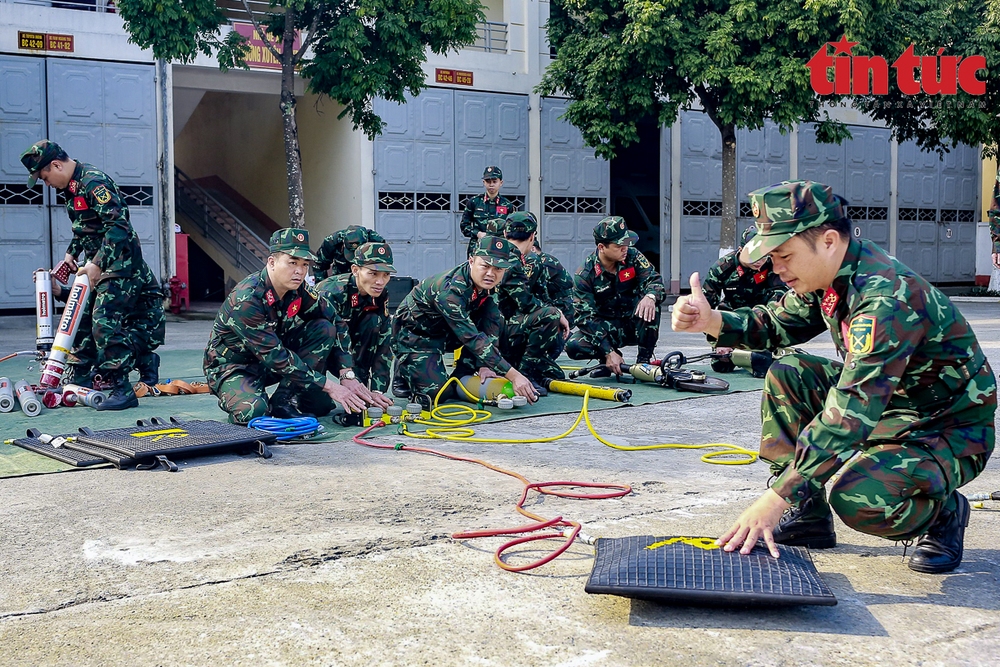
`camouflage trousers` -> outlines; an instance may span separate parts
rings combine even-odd
[[[460,377],[474,374],[478,369],[470,357],[461,357],[456,363],[455,370],[449,375],[445,366],[443,353],[416,352],[397,354],[396,359],[397,369],[403,380],[407,383],[411,394],[425,394],[433,401],[441,389],[451,376]],[[450,389],[442,398],[452,396],[455,392]]]
[[[830,505],[847,525],[861,532],[895,540],[903,540],[925,534],[953,491],[980,475],[989,458],[989,453],[956,458],[949,447],[944,432],[940,447],[932,449],[924,442],[906,439],[905,435],[894,441],[884,440],[857,443],[858,453],[843,466],[828,492]],[[793,354],[776,359],[766,377],[762,397],[762,430],[760,456],[771,464],[772,473],[778,475],[794,460],[797,437],[824,408],[828,392],[837,384],[843,364],[834,360],[803,354]]]
[[[156,356],[154,350],[163,344],[165,336],[165,320],[162,291],[152,272],[147,268],[128,278],[108,278],[97,282],[93,295],[84,308],[73,353],[74,377],[81,377],[93,369],[107,379],[126,378],[132,369],[148,367]]]
[[[661,315],[660,307],[658,305],[652,322],[646,322],[634,315],[630,317],[608,320],[611,325],[610,339],[613,350],[619,351],[622,347],[636,345],[640,348],[644,348],[652,352],[658,340]],[[566,343],[565,349],[568,356],[575,360],[596,360],[603,363],[605,356],[600,347],[579,329],[571,335]]]
[[[210,389],[219,399],[219,407],[229,414],[229,421],[235,424],[245,424],[254,418],[268,414],[269,402],[265,388],[278,382],[270,400],[286,401],[295,398],[301,411],[320,416],[328,414],[334,407],[332,399],[319,386],[295,387],[287,379],[258,365],[236,368],[224,374],[217,381],[213,372],[208,378]],[[334,325],[326,320],[313,320],[283,338],[284,346],[299,357],[310,368],[323,368],[336,335]]]
[[[372,310],[364,313],[356,319],[352,320],[349,332],[352,358],[357,379],[374,391],[385,393],[388,389],[392,360],[392,353],[390,341],[390,330],[391,318],[382,312]],[[332,354],[327,368],[333,372]]]
[[[544,307],[527,314],[519,313],[515,315],[506,322],[500,344],[500,350],[503,357],[513,366],[528,377],[536,380],[545,379],[564,379],[565,374],[555,361],[561,353],[564,339],[559,325],[561,314],[559,310],[553,307]]]

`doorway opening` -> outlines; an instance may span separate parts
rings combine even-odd
[[[620,151],[610,164],[611,214],[623,217],[629,229],[638,235],[637,249],[662,273],[660,258],[660,199],[660,127],[655,117],[648,117],[638,122],[639,141]]]

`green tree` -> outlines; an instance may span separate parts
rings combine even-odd
[[[737,207],[736,178],[736,130],[762,128],[766,118],[772,119],[783,133],[799,122],[819,121],[818,139],[837,142],[850,136],[843,124],[833,121],[821,107],[822,100],[812,91],[806,62],[826,43],[839,40],[842,35],[865,35],[867,21],[879,0],[813,0],[806,2],[793,0],[554,0],[548,27],[550,41],[557,53],[537,90],[544,95],[565,94],[572,98],[565,117],[580,129],[587,144],[609,160],[619,148],[638,140],[637,120],[653,115],[663,125],[672,125],[680,108],[689,108],[696,99],[721,133],[723,152],[723,203],[721,248],[735,246]]]
[[[261,0],[228,0],[223,8],[214,0],[119,0],[118,8],[133,43],[152,50],[156,58],[191,63],[199,54],[216,55],[222,70],[245,66],[247,39],[227,27],[231,18],[252,23],[257,34],[281,64],[280,108],[283,120],[290,226],[303,228],[305,220],[300,151],[296,121],[294,80],[297,73],[306,79],[309,92],[330,97],[345,107],[338,118],[350,115],[353,126],[372,138],[382,132],[382,122],[371,106],[377,96],[403,104],[405,92],[416,95],[425,85],[422,67],[428,50],[439,55],[472,43],[476,37],[476,23],[483,20],[480,0],[271,0],[263,12]]]
[[[969,56],[983,56],[988,73],[1000,72],[1000,0],[909,0],[880,15],[868,43],[861,44],[856,52],[884,56],[890,65],[913,44],[913,55],[934,68],[908,68],[916,62],[911,56],[901,63],[909,71],[896,70],[899,76],[913,77],[920,85],[920,93],[901,91],[898,79],[886,95],[870,95],[854,98],[854,105],[875,118],[886,122],[898,141],[914,140],[923,150],[943,153],[960,143],[985,146],[984,158],[996,157],[1000,134],[1000,78],[978,71],[978,79],[985,82],[983,95],[973,95],[957,85],[955,94],[927,94],[923,88],[937,89],[940,81],[948,93],[947,81],[954,80],[953,67]]]

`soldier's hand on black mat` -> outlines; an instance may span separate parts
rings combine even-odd
[[[773,531],[784,512],[791,506],[772,490],[768,489],[757,501],[743,512],[730,529],[716,541],[717,545],[722,546],[725,551],[731,552],[739,548],[741,554],[749,554],[759,539],[763,539],[771,555],[776,559],[780,555],[774,542]]]
[[[349,412],[363,412],[366,406],[363,400],[346,387],[327,379],[323,389],[334,401],[340,404]]]

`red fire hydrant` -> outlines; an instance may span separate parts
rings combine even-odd
[[[175,276],[170,279],[169,283],[171,303],[170,304],[171,313],[178,314],[183,310],[188,310],[190,306],[189,289],[187,283]]]

